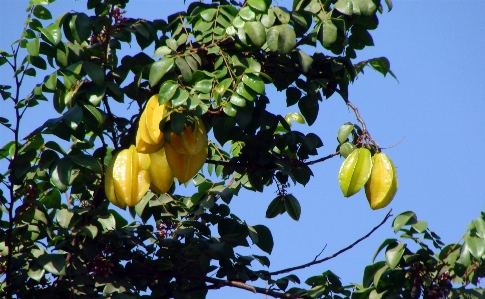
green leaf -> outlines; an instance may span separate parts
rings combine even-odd
[[[464,240],[470,252],[475,258],[479,259],[483,258],[482,257],[485,253],[485,239],[483,239],[471,236],[465,236]]]
[[[44,80],[44,84],[45,88],[46,88],[52,91],[56,90],[57,86],[57,72],[55,72],[50,75]]]
[[[268,47],[272,52],[277,52],[283,54],[287,54],[293,50],[296,45],[296,34],[293,28],[292,28],[287,25],[276,25],[278,26],[271,27],[268,31],[266,36]]]
[[[416,222],[416,216],[414,212],[410,211],[406,211],[397,216],[396,217],[393,221],[392,225],[395,233],[400,230],[403,226],[408,225],[409,225]]]
[[[248,0],[247,4],[254,9],[260,12],[265,13],[268,9],[271,4],[271,0]]]
[[[374,254],[372,258],[372,262],[374,262],[376,257],[382,249],[391,244],[397,243],[397,239],[386,239],[378,248]]]
[[[38,18],[44,20],[48,20],[52,18],[52,15],[48,9],[41,5],[36,5],[33,10],[33,15]]]
[[[297,221],[300,219],[301,212],[301,208],[300,204],[296,198],[291,194],[289,194],[285,196],[284,203],[285,208],[289,216],[293,219]]]
[[[211,91],[212,87],[213,80],[211,79],[202,79],[204,80],[197,81],[193,87],[193,90],[197,91],[201,93],[208,93]]]
[[[285,210],[284,198],[280,196],[278,196],[272,200],[267,209],[266,214],[266,218],[273,218],[284,212]]]
[[[155,86],[162,78],[165,74],[171,70],[174,64],[174,59],[170,57],[165,57],[153,63],[150,68],[149,78],[149,82],[151,86]]]
[[[395,270],[393,269],[398,265],[405,250],[405,244],[396,242],[389,245],[386,250],[385,255],[386,260],[387,264],[391,270]]]
[[[263,46],[266,41],[266,33],[265,28],[261,22],[257,21],[250,21],[245,23],[244,28],[245,31],[251,41],[255,46],[259,47]]]
[[[116,222],[114,217],[112,216],[114,215],[110,215],[108,216],[102,216],[96,219],[101,226],[103,230],[103,233],[117,229],[116,228]]]
[[[60,28],[56,23],[54,23],[45,28],[39,28],[39,31],[42,33],[49,43],[55,46],[61,41],[62,36]]]
[[[284,118],[287,123],[291,126],[291,122],[294,121],[301,124],[305,124],[305,121],[303,117],[300,113],[296,112],[290,112],[292,113],[288,113]]]
[[[92,241],[97,236],[98,232],[98,228],[94,225],[88,225],[81,227],[81,229]]]
[[[253,227],[256,232],[257,232],[258,236],[258,241],[256,244],[259,248],[269,254],[271,254],[274,245],[273,238],[271,232],[266,226],[262,225],[254,225]]]
[[[473,222],[472,222],[476,230],[476,233],[480,238],[485,239],[485,222],[483,218],[481,217],[476,218],[478,219],[473,220]]]
[[[282,7],[274,7],[272,8],[276,16],[282,24],[287,24],[290,22],[291,16],[289,12],[286,8]]]
[[[460,261],[465,267],[469,267],[472,263],[470,248],[468,246],[466,242],[465,242],[462,247],[461,249],[460,256]]]
[[[95,84],[99,86],[103,86],[104,84],[104,79],[105,75],[101,65],[89,61],[85,61],[84,63],[83,61],[82,67],[83,71],[90,77]]]
[[[254,20],[256,15],[254,11],[248,6],[244,6],[239,12],[239,17],[244,20],[249,21]],[[235,25],[237,24],[233,24],[237,27],[239,27]]]
[[[180,58],[176,58],[175,61],[175,62],[181,73],[184,82],[191,82],[192,80],[192,71],[189,65],[185,59]]]
[[[373,0],[352,0],[353,4],[353,13],[359,15],[361,15],[367,17],[372,17],[376,12],[377,11],[377,7]]]
[[[156,49],[153,55],[154,57],[158,56],[167,55],[172,53],[172,51],[169,47],[165,46],[161,46]]]
[[[186,103],[186,102],[189,97],[189,93],[186,91],[180,88],[177,88],[174,95],[172,99],[172,103],[174,107],[177,107],[182,105]]]
[[[350,15],[349,16],[353,14],[353,4],[351,0],[339,0],[334,4],[334,8],[343,14],[348,15]]]
[[[39,281],[41,280],[45,273],[45,270],[36,262],[31,263],[31,264],[27,274],[28,274],[29,277],[37,281]]]
[[[169,101],[173,98],[175,94],[178,89],[178,85],[176,81],[170,80],[166,80],[161,86],[159,92],[159,104],[161,105]]]
[[[71,176],[72,164],[71,160],[67,158],[63,158],[55,162],[54,162],[50,169],[50,175],[51,173],[50,181],[55,187],[59,189],[59,191],[64,192],[69,188]]]
[[[235,93],[231,96],[230,100],[230,104],[231,103],[236,106],[241,107],[245,107],[246,105],[246,100],[242,97],[240,96],[236,93]]]
[[[375,286],[378,286],[379,284],[379,282],[383,274],[387,272],[389,270],[389,266],[387,264],[383,266],[383,267],[376,271],[373,282]]]
[[[250,88],[260,94],[264,94],[265,90],[265,85],[261,78],[254,74],[249,73],[245,73],[242,78],[242,82]]]
[[[71,211],[67,209],[62,209],[57,212],[56,217],[59,224],[62,228],[67,228],[71,227],[71,221],[74,215],[75,214]]]
[[[324,21],[321,26],[319,32],[319,40],[323,47],[329,49],[332,45],[337,39],[337,28],[330,18],[329,20]]]
[[[40,45],[40,39],[38,36],[26,44],[27,52],[28,50],[29,55],[33,56],[37,56],[39,55]]]
[[[46,271],[58,276],[65,276],[66,274],[66,255],[60,254],[43,254],[43,255],[38,256],[37,261]]]
[[[36,67],[40,69],[41,69],[45,70],[47,67],[46,61],[41,57],[39,56],[28,56],[28,59],[31,64]]]

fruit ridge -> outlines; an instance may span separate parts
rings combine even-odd
[[[391,159],[383,153],[377,153],[372,157],[373,165],[371,175],[365,186],[365,191],[367,199],[372,209],[378,209],[386,207],[393,199],[397,191],[398,185],[398,181],[396,169]]]

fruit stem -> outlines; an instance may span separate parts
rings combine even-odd
[[[358,121],[362,126],[362,135],[360,139],[362,140],[362,144],[364,145],[369,143],[369,142],[373,143],[375,147],[377,152],[380,152],[380,149],[376,141],[371,137],[369,132],[367,130],[365,123],[361,117],[358,111],[358,108],[349,101],[346,101],[347,106],[348,106],[353,110],[356,117]]]

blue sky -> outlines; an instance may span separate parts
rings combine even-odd
[[[303,217],[297,223],[285,215],[272,219],[264,219],[265,208],[275,196],[276,186],[266,188],[263,194],[243,192],[231,202],[231,211],[250,224],[264,224],[272,230],[276,246],[271,257],[272,271],[309,262],[326,246],[321,258],[330,255],[362,236],[381,221],[391,207],[394,215],[409,210],[415,211],[419,219],[428,221],[430,228],[441,236],[445,243],[457,242],[466,230],[466,225],[484,209],[484,197],[481,189],[485,179],[485,159],[482,153],[485,147],[483,119],[485,119],[485,86],[482,73],[485,68],[485,19],[483,15],[483,1],[394,0],[394,10],[380,16],[379,28],[371,33],[376,47],[369,47],[359,53],[356,62],[373,57],[386,56],[391,62],[391,67],[400,82],[367,68],[350,88],[350,101],[357,106],[373,138],[383,147],[394,145],[404,137],[402,142],[384,152],[393,159],[399,175],[399,190],[393,202],[385,209],[374,211],[370,209],[363,191],[348,199],[342,196],[336,179],[342,159],[337,157],[311,167],[315,175],[306,187],[293,186],[288,190],[301,201]],[[304,280],[308,277],[330,269],[341,277],[344,283],[361,282],[364,267],[371,263],[372,254],[384,239],[395,237],[389,220],[379,231],[347,253],[325,263],[294,273]],[[325,146],[318,151],[322,157],[335,151],[337,130],[345,121],[356,122],[355,116],[337,95],[321,103],[318,121],[310,127],[295,124],[294,129],[318,134]],[[9,49],[9,44],[21,35],[27,0],[0,0],[0,49]],[[183,8],[183,1],[149,0],[132,0],[127,9],[127,16],[150,19],[162,18]],[[50,103],[44,103],[29,113],[23,135],[42,124],[47,116],[54,117]],[[58,0],[49,8],[55,17],[68,10],[85,11],[85,1]],[[296,107],[285,108],[285,94],[269,90],[268,95],[276,112],[283,114],[294,111]],[[263,298],[263,295],[251,295],[244,291],[227,289],[210,292],[208,298],[225,298],[229,296],[243,296],[247,298]],[[0,117],[12,116],[10,103],[0,101]],[[1,147],[11,139],[6,130],[0,129]],[[0,84],[11,81],[11,75],[1,69]],[[291,8],[291,1],[285,0],[272,3]],[[145,50],[149,56],[153,54],[153,47]],[[251,252],[262,254],[254,245]],[[0,163],[1,171],[5,170],[5,163]]]

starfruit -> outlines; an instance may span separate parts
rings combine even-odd
[[[182,154],[177,151],[169,144],[165,144],[165,151],[168,163],[174,175],[181,183],[185,183],[195,176],[202,167],[206,161],[208,154],[208,144],[206,143],[199,152],[194,155],[187,154],[187,155]]]
[[[368,202],[373,210],[383,208],[391,202],[397,192],[398,184],[396,169],[391,159],[383,153],[377,153],[372,158],[373,164],[370,178],[365,185],[365,191]]]
[[[172,185],[174,180],[174,176],[170,167],[167,160],[164,147],[158,151],[150,154],[150,166],[149,170],[151,181],[150,189],[157,193],[165,193],[169,190]]]
[[[171,133],[169,143],[172,148],[179,153],[183,155],[194,155],[200,152],[208,143],[207,132],[204,125],[200,119],[196,117],[193,127],[186,125],[180,134],[178,135],[174,132]]]
[[[365,184],[368,180],[371,174],[372,165],[371,152],[366,148],[357,148],[350,153],[344,161],[341,166],[338,176],[339,184],[343,193],[344,197],[349,197],[353,195],[359,191]]]
[[[167,104],[159,105],[158,99],[158,95],[153,95],[148,101],[146,106],[140,117],[136,138],[136,147],[138,152],[145,153],[150,153],[158,151],[164,144],[163,132],[159,128],[160,123],[167,113]]]
[[[117,206],[121,208],[128,206],[135,206],[149,189],[151,179],[149,174],[150,158],[148,154],[142,154],[137,152],[135,146],[131,145],[129,149],[122,150],[114,156],[108,165],[105,177],[105,190],[108,200]]]

